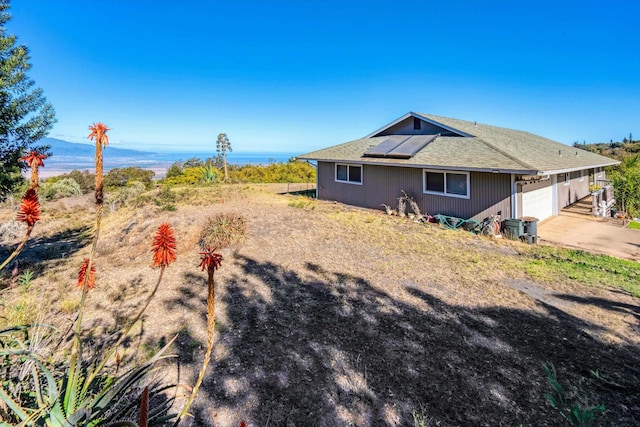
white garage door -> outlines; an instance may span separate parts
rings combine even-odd
[[[552,186],[542,188],[524,193],[522,195],[522,216],[529,216],[537,218],[541,221],[553,215],[553,193]]]

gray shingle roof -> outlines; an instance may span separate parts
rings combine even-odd
[[[463,132],[473,136],[469,137],[438,137],[410,159],[398,159],[363,157],[363,153],[383,141],[385,137],[367,137],[297,156],[300,159],[339,162],[448,169],[497,171],[506,173],[539,174],[555,173],[618,164],[616,160],[557,142],[531,133],[420,113],[410,113],[402,118],[413,116]]]

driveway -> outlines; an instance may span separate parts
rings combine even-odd
[[[640,261],[640,231],[619,226],[615,221],[574,214],[561,214],[538,225],[538,234],[543,242],[549,242],[558,245],[631,260]]]

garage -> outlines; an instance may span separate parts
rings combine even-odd
[[[523,188],[522,199],[522,217],[528,216],[537,218],[541,221],[552,216],[553,214],[553,187],[549,181],[549,185],[541,188],[532,189],[528,191],[525,185]]]

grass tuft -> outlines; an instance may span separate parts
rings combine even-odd
[[[207,219],[199,238],[199,245],[203,250],[207,247],[221,249],[242,244],[245,240],[247,227],[245,218],[239,214],[231,213],[219,213]]]
[[[77,309],[79,305],[79,299],[75,298],[67,298],[69,299],[65,299],[60,302],[58,307],[62,313],[66,314],[70,314],[74,313]]]

